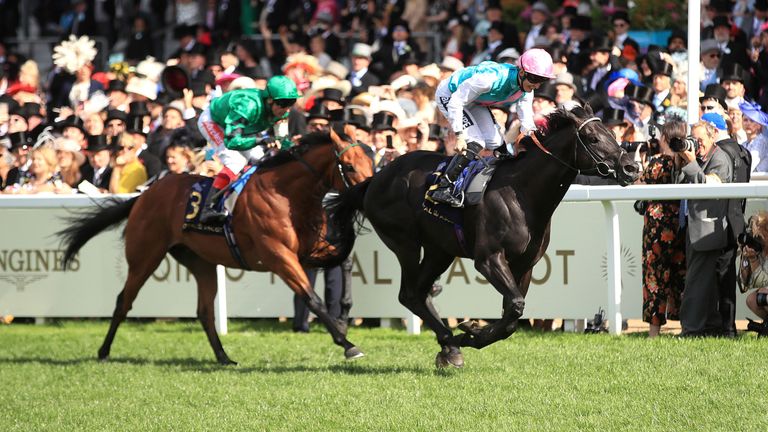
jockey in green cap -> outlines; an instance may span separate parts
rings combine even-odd
[[[214,197],[239,175],[250,159],[258,160],[265,155],[264,147],[272,147],[276,145],[275,141],[266,137],[265,131],[287,117],[290,109],[294,104],[299,95],[296,85],[290,78],[281,75],[272,77],[268,82],[265,90],[255,89],[241,89],[232,91],[212,100],[209,106],[202,112],[198,121],[198,128],[212,147],[224,167],[216,177],[204,204],[200,220],[204,223],[222,222],[227,214],[214,209]]]

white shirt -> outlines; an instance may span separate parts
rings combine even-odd
[[[533,47],[534,45],[535,38],[539,36],[541,31],[543,27],[543,23],[538,25],[532,26],[526,37],[524,50],[527,50]]]

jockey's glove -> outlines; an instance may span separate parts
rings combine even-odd
[[[456,144],[455,148],[456,152],[460,152],[466,149],[467,145],[466,144],[466,138],[465,138],[463,133],[462,132],[458,132],[457,134],[456,132]]]

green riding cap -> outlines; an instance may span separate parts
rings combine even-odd
[[[299,95],[298,90],[293,80],[283,75],[279,75],[273,77],[268,80],[266,89],[268,96],[274,100],[289,99],[298,99]]]

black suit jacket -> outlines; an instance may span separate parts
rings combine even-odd
[[[147,172],[148,179],[155,176],[161,171],[162,167],[162,163],[159,157],[151,153],[144,149],[138,156],[139,161],[143,164]]]
[[[359,87],[353,85],[351,89],[349,99],[353,98],[360,93],[368,91],[369,86],[375,86],[380,85],[380,81],[379,77],[374,74],[369,70],[360,78],[361,84]],[[352,76],[351,74],[347,76],[347,80],[352,81]]]
[[[100,189],[109,190],[109,185],[112,173],[112,167],[107,167],[100,177],[96,183],[94,183],[94,170],[92,166],[88,164],[84,164],[81,170],[81,181],[87,181],[91,183],[95,186]]]
[[[746,201],[745,199],[729,199],[728,204],[727,220],[733,237],[729,238],[731,244],[734,245],[738,235],[744,231],[745,227],[744,213]],[[731,161],[734,170],[732,174],[734,181],[737,177],[736,170],[746,169],[747,171],[751,170],[751,153],[745,152],[749,159],[750,164],[738,157],[740,153],[738,142],[731,138],[716,142],[717,146],[725,151]],[[737,156],[736,160],[730,157],[732,154]]]

